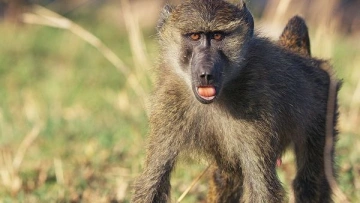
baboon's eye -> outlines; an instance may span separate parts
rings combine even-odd
[[[216,41],[221,41],[224,37],[225,36],[221,33],[214,33],[213,35],[213,39],[218,40]]]
[[[201,37],[200,33],[194,33],[190,34],[190,36],[191,40],[196,41],[198,41]]]

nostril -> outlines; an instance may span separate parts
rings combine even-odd
[[[207,73],[203,72],[205,73],[201,73],[200,76],[202,78],[206,78]]]
[[[202,74],[201,72],[200,77],[205,84],[207,85],[211,83],[212,83],[213,79],[213,76],[212,75],[205,72],[203,73]]]
[[[207,76],[206,74],[206,79],[208,83],[212,83],[213,79],[213,76],[209,74]]]

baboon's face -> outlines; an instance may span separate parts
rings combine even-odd
[[[226,2],[218,0],[188,0],[173,9],[168,7],[160,20],[159,29],[159,35],[165,57],[173,65],[180,77],[185,78],[193,92],[197,100],[204,104],[208,104],[214,101],[220,94],[223,86],[240,67],[242,60],[242,56],[245,43],[252,36],[253,28],[253,22],[252,17],[243,4],[236,6]]]

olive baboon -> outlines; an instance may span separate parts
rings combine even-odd
[[[297,174],[293,184],[296,202],[331,202],[331,191],[324,172],[324,157],[326,109],[330,77],[322,68],[326,61],[310,58],[310,51],[306,56],[297,53],[290,48],[271,41],[254,34],[254,24],[252,16],[242,1],[237,6],[222,0],[187,0],[175,7],[165,6],[158,24],[158,33],[161,51],[160,63],[157,69],[157,76],[150,114],[150,131],[145,168],[139,178],[135,181],[133,202],[167,202],[170,198],[170,175],[179,155],[194,154],[216,164],[213,177],[231,177],[231,181],[222,181],[222,188],[228,188],[228,194],[211,200],[215,202],[284,202],[284,191],[276,173],[276,161],[289,145],[293,145],[296,156]],[[214,191],[218,187],[211,187]]]

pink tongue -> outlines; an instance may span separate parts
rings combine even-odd
[[[207,98],[214,97],[216,95],[216,91],[215,87],[211,86],[206,86],[202,87],[198,87],[198,94],[202,97]]]

